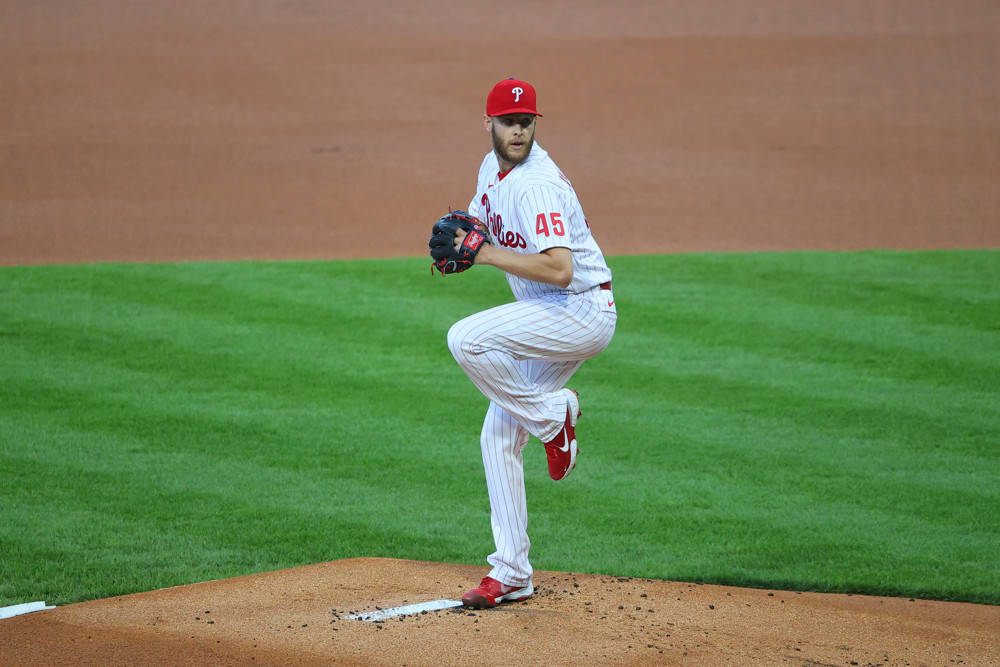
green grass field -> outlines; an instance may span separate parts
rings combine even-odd
[[[451,358],[444,341],[449,325],[466,314],[511,299],[501,273],[487,268],[448,278],[430,277],[427,260],[405,259],[334,262],[131,264],[0,268],[0,606],[35,600],[59,604],[356,556],[377,556],[482,564],[493,546],[477,437],[486,403]],[[887,252],[613,256],[619,331],[606,353],[585,364],[572,383],[582,397],[580,466],[564,484],[548,480],[542,447],[534,441],[525,454],[535,568],[791,589],[867,593],[1000,603],[1000,251]]]

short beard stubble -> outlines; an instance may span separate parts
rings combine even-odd
[[[525,143],[527,149],[524,158],[516,158],[511,155],[504,148],[502,139],[498,136],[491,124],[491,134],[494,150],[503,160],[515,166],[527,158],[533,147],[534,140],[533,133],[529,140]]]

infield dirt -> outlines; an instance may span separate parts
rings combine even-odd
[[[92,1],[61,3],[0,3],[0,124],[0,264],[423,256],[430,224],[449,207],[466,206],[487,141],[480,124],[485,94],[496,80],[515,75],[536,84],[543,117],[537,135],[575,185],[605,253],[819,249],[999,247],[1000,234],[1000,7],[990,0],[808,3],[787,0],[735,3],[576,2],[483,4],[430,0],[416,13],[386,0],[365,3]],[[487,572],[485,567],[362,558],[89,602],[0,621],[0,662],[7,664],[299,664],[612,663],[617,664],[990,665],[1000,656],[1000,608],[955,603],[743,589],[540,571],[531,600],[481,612],[441,611],[376,624],[344,619],[351,612],[459,595]]]

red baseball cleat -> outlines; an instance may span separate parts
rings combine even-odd
[[[488,576],[483,578],[479,587],[468,592],[462,597],[463,606],[479,609],[494,607],[504,600],[518,600],[530,597],[533,593],[533,586],[530,582],[527,586],[520,588],[506,585]]]
[[[573,470],[578,452],[577,441],[575,437],[575,427],[580,416],[578,393],[569,389],[563,389],[567,402],[567,414],[564,426],[554,439],[544,444],[546,450],[550,477],[557,481],[564,479]]]

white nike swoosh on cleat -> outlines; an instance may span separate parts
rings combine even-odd
[[[497,602],[504,600],[519,600],[532,595],[534,591],[533,585],[529,583],[528,585],[520,589],[516,589],[504,595],[502,595],[496,598]]]
[[[568,452],[570,448],[570,443],[567,438],[565,429],[563,430],[564,436],[564,445],[558,449],[562,452]]]

